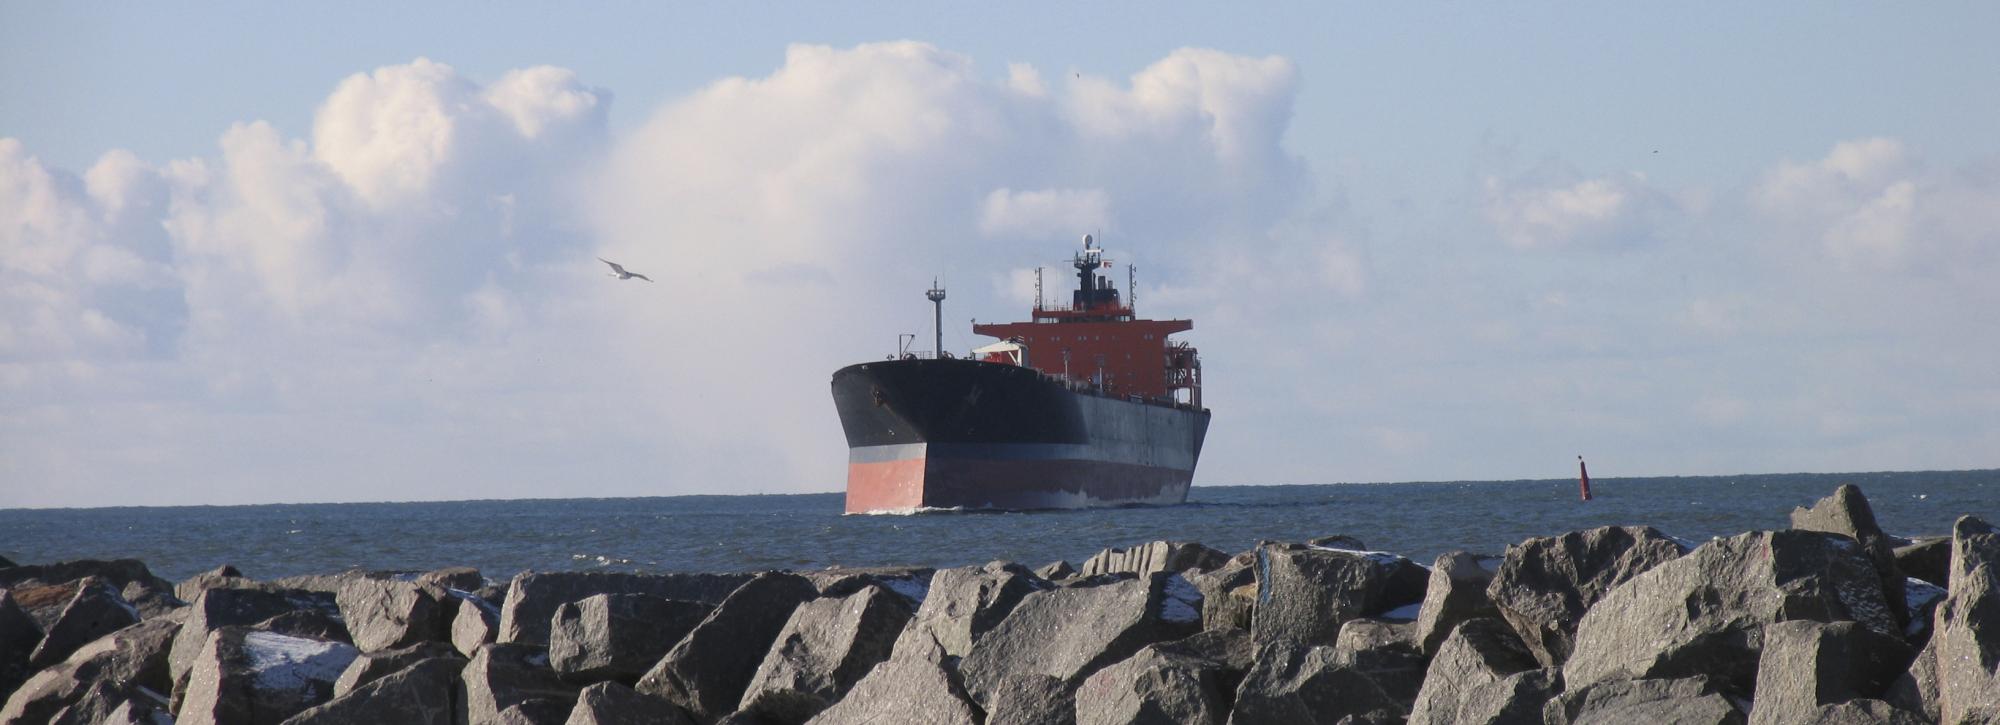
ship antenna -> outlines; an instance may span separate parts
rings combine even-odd
[[[946,290],[934,279],[932,287],[926,293],[926,298],[934,303],[934,330],[935,338],[934,357],[943,358],[941,318],[941,305],[946,296]]]
[[[1036,295],[1035,310],[1040,311],[1043,307],[1044,296],[1043,283],[1043,267],[1038,266],[1035,271],[1035,289]]]
[[[1136,275],[1136,265],[1128,264],[1128,271],[1127,306],[1131,313],[1136,317],[1136,302],[1137,298]]]

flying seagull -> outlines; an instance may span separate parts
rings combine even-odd
[[[628,271],[620,264],[601,258],[597,258],[611,268],[614,276],[621,280],[636,278],[644,280],[650,283],[652,280],[648,277],[642,274]]]

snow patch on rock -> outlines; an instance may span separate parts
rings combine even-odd
[[[929,587],[928,583],[914,578],[896,578],[881,581],[883,586],[915,604],[921,605],[927,597]]]
[[[1198,588],[1178,573],[1166,578],[1163,590],[1164,596],[1160,615],[1163,620],[1180,623],[1195,622],[1200,621],[1203,596]]]
[[[244,635],[245,653],[259,689],[285,691],[304,691],[311,698],[311,682],[331,683],[338,679],[358,653],[351,645],[261,631],[254,631]]]
[[[1378,616],[1382,619],[1413,621],[1419,617],[1422,602],[1419,601],[1386,611]]]

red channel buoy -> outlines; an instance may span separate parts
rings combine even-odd
[[[1592,500],[1590,488],[1590,481],[1586,465],[1581,455],[1578,456],[1579,466],[1581,500],[1586,502]]]

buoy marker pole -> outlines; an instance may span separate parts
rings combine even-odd
[[[1586,464],[1582,456],[1578,455],[1579,469],[1581,500],[1586,502],[1592,500],[1590,488],[1590,481]]]

